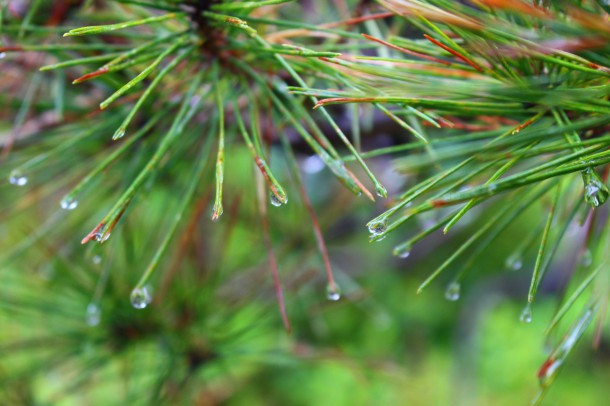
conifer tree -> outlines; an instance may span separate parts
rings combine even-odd
[[[131,378],[115,401],[204,403],[199,385],[207,379],[220,389],[231,379],[222,364],[236,354],[273,352],[278,319],[290,333],[292,308],[286,304],[301,279],[313,279],[303,267],[321,268],[313,285],[331,301],[343,299],[327,247],[332,225],[317,202],[303,169],[309,164],[324,170],[336,196],[334,210],[340,214],[347,201],[366,200],[370,219],[360,226],[373,243],[391,236],[401,239],[392,252],[402,259],[431,239],[465,230],[469,232],[422,282],[417,292],[444,280],[447,300],[458,300],[463,286],[496,245],[510,248],[506,267],[532,274],[520,321],[531,322],[541,284],[554,265],[569,256],[569,283],[557,295],[558,307],[546,330],[554,346],[538,373],[541,388],[534,402],[540,402],[577,342],[592,323],[602,330],[607,302],[608,190],[610,102],[609,8],[605,1],[409,0],[350,1],[90,0],[0,0],[0,93],[1,193],[0,259],[6,280],[0,290],[7,324],[23,331],[2,337],[3,352],[15,352],[3,367],[17,372],[0,376],[10,387],[1,396],[16,403],[39,399],[31,368],[68,369],[73,373],[43,399],[52,403],[77,390],[92,395],[120,384],[121,369]],[[407,185],[374,169],[379,159],[407,177]],[[528,221],[520,241],[506,241],[507,229]],[[232,370],[238,380],[248,381],[247,367]],[[270,296],[277,305],[277,316],[267,317]],[[411,225],[425,218],[423,230]]]

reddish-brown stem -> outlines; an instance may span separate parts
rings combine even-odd
[[[371,15],[356,17],[349,19],[332,23],[321,25],[322,28],[332,28],[345,25],[352,25],[361,23],[366,21],[386,18],[391,17],[395,14],[391,12],[382,12],[384,13],[371,14]]]
[[[266,247],[269,264],[273,280],[275,294],[282,320],[285,328],[289,334],[291,331],[291,325],[287,314],[283,292],[279,275],[279,272],[276,259],[274,254],[270,236],[268,216],[265,208],[261,206],[261,216],[263,231],[264,243]]]
[[[81,244],[85,244],[90,241],[96,239],[96,234],[97,236],[99,232],[105,225],[106,224],[102,221],[86,236],[81,240]]]
[[[437,208],[442,207],[447,205],[447,201],[443,199],[435,199],[437,200],[433,200],[429,203],[433,206],[431,207]]]
[[[537,374],[537,378],[541,379],[545,377],[550,367],[553,366],[556,361],[556,360],[551,357],[549,357],[542,365],[539,370]]]
[[[5,47],[0,47],[0,53],[9,52],[19,52],[24,50],[22,47],[18,46],[3,46]]]
[[[483,68],[482,68],[472,60],[438,41],[426,34],[424,34],[424,37],[434,44],[445,50],[449,52],[459,59],[460,59],[474,68],[480,72],[484,72]]]
[[[116,225],[123,215],[129,205],[131,201],[131,197],[130,199],[126,201],[120,211],[113,219],[111,223],[109,223],[108,228],[103,231],[101,238],[101,242],[104,242],[110,235]]]
[[[512,133],[513,134],[519,133],[522,130],[532,124],[535,120],[533,119],[529,119],[527,120],[515,128]]]
[[[304,204],[310,218],[320,253],[322,256],[326,272],[329,289],[334,292],[337,290],[332,270],[326,245],[319,224],[317,217],[302,182],[299,182],[299,190],[303,204]]]
[[[450,65],[451,63],[447,61],[431,56],[410,50],[390,43],[385,41],[363,33],[364,34],[360,34],[367,39],[381,44],[392,49],[399,51],[406,54],[414,56],[419,58],[428,60],[446,65]]]
[[[97,225],[86,237],[81,240],[81,244],[84,244],[88,242],[93,239],[100,242],[104,242],[110,235],[116,225],[124,213],[131,202],[131,197],[124,202],[118,214],[113,217],[110,223],[107,222],[108,216]]]
[[[360,181],[349,169],[345,168],[346,171],[350,177],[356,184],[359,188],[371,201],[375,201],[375,199],[373,195]]]
[[[277,189],[273,184],[270,179],[269,175],[262,161],[259,156],[255,156],[255,161],[262,174],[270,188],[272,192],[279,200],[283,202],[284,201],[284,197],[282,197]]]
[[[78,84],[87,80],[98,77],[109,72],[108,67],[102,67],[102,68],[84,75],[78,78],[73,81],[73,84]]]

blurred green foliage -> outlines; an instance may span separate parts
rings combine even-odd
[[[147,404],[298,404],[369,405],[373,404],[454,405],[508,405],[528,403],[537,389],[536,371],[545,359],[543,331],[556,306],[554,298],[546,296],[535,304],[532,324],[518,323],[529,280],[527,273],[503,269],[507,248],[500,240],[492,246],[464,287],[459,302],[444,301],[444,288],[438,284],[416,296],[416,288],[429,269],[456,247],[477,226],[476,222],[440,245],[437,235],[406,259],[390,258],[379,245],[392,245],[394,236],[374,245],[369,243],[360,221],[366,205],[329,183],[324,172],[306,176],[306,187],[318,194],[316,209],[329,236],[329,250],[344,297],[336,303],[324,300],[324,280],[310,229],[302,227],[304,208],[297,202],[271,211],[274,240],[286,285],[287,306],[293,327],[292,335],[282,331],[258,238],[252,227],[255,220],[253,202],[244,199],[229,241],[223,241],[227,225],[204,220],[197,227],[216,230],[201,241],[205,257],[202,263],[187,257],[162,300],[139,312],[129,305],[129,288],[138,276],[138,252],[146,249],[151,229],[163,223],[164,212],[176,197],[158,187],[146,194],[146,206],[131,213],[123,234],[108,242],[111,248],[83,250],[77,263],[50,256],[34,270],[12,266],[3,270],[1,315],[1,403],[70,405]],[[547,404],[602,404],[605,397],[604,383],[610,373],[604,350],[594,355],[586,348],[592,337],[589,333],[548,395]],[[110,277],[100,302],[101,320],[98,326],[87,326],[86,310],[99,276],[108,270]],[[247,188],[250,172],[237,151],[227,153],[234,161],[227,190]],[[194,371],[187,371],[194,347],[205,361]],[[40,219],[32,217],[20,219],[23,230],[31,230]],[[519,239],[521,224],[517,224],[502,240]],[[96,265],[93,255],[101,255],[102,261]],[[273,160],[279,164],[283,158],[279,153]],[[42,246],[53,243],[42,237]],[[195,312],[177,328],[189,312]],[[340,209],[350,204],[349,212]]]

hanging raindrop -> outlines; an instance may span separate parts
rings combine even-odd
[[[448,285],[446,290],[445,293],[445,298],[450,301],[455,301],[459,300],[461,287],[459,282],[455,281],[453,281]]]
[[[99,325],[101,318],[101,310],[97,304],[92,302],[92,303],[88,304],[87,308],[86,309],[86,322],[88,326],[93,327]]]
[[[409,244],[404,244],[394,248],[393,253],[393,255],[400,257],[398,258],[404,258],[402,259],[409,257],[411,250],[411,245]]]
[[[372,236],[377,236],[383,233],[387,230],[388,225],[388,221],[386,217],[382,217],[382,218],[374,220],[368,223],[368,229]]]
[[[78,205],[78,201],[74,198],[69,195],[67,195],[61,200],[60,204],[61,208],[65,210],[74,210]]]
[[[9,178],[9,182],[14,185],[19,186],[23,186],[27,184],[28,182],[28,178],[21,173],[22,172],[18,170],[14,170],[10,173]]]
[[[112,139],[115,140],[122,138],[125,134],[125,129],[123,128],[118,128],[114,134],[113,133]]]
[[[597,173],[591,168],[586,168],[582,173],[585,191],[584,195],[585,201],[595,208],[603,204],[607,199],[610,194],[610,192]]]
[[[531,303],[527,303],[527,304],[522,311],[519,318],[522,323],[531,323],[532,319],[532,316]]]
[[[328,284],[326,289],[327,295],[327,299],[333,301],[338,301],[341,297],[341,290],[339,286],[335,283],[333,284]]]
[[[137,288],[133,289],[130,296],[130,300],[133,307],[137,309],[142,309],[146,308],[148,304],[152,301],[152,298],[148,288],[146,286],[142,288]]]
[[[287,197],[286,199],[285,197],[283,201],[279,198],[272,192],[271,192],[269,196],[270,196],[270,201],[273,206],[277,207],[282,206],[282,205],[287,203],[288,201]]]
[[[387,198],[388,195],[387,190],[383,185],[379,184],[377,184],[375,188],[376,193],[379,197],[386,198]]]
[[[102,243],[106,241],[110,237],[110,233],[109,233],[105,235],[104,234],[103,230],[99,230],[101,231],[97,232],[93,235],[93,239],[97,242]]]

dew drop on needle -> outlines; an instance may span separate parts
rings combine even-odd
[[[269,193],[271,194],[269,195],[271,204],[276,207],[282,206],[282,205],[287,203],[287,199],[283,199],[285,200],[283,201],[279,198],[273,193]]]
[[[95,303],[91,303],[87,306],[86,311],[86,322],[88,326],[93,327],[99,325],[101,318],[101,310],[99,306]]]
[[[531,323],[532,319],[532,314],[531,305],[529,302],[524,308],[521,313],[519,318],[522,323]]]
[[[460,296],[461,287],[459,282],[455,281],[453,281],[448,285],[446,290],[445,293],[445,298],[450,301],[455,301],[459,300]]]
[[[341,297],[341,291],[339,286],[335,283],[333,284],[328,284],[326,289],[327,293],[327,299],[333,301],[338,301]]]
[[[66,196],[61,200],[60,204],[61,208],[65,210],[74,210],[78,205],[78,201],[74,198],[70,196]]]
[[[130,299],[132,306],[137,309],[143,309],[147,307],[150,303],[152,299],[149,289],[146,287],[141,288],[136,288],[131,292]]]
[[[23,186],[27,184],[29,179],[18,170],[14,170],[10,173],[9,178],[9,182],[14,185],[19,186]]]

